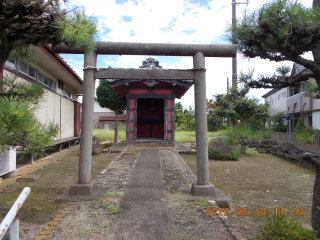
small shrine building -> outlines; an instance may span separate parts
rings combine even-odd
[[[125,97],[127,102],[126,116],[126,141],[137,141],[141,140],[154,141],[174,142],[174,120],[175,98],[180,99],[188,90],[193,84],[193,80],[174,80],[170,79],[152,80],[119,79],[113,80],[108,79],[109,83],[121,96]],[[158,61],[151,57],[145,60],[139,68],[144,69],[147,71],[153,68],[161,69],[161,70],[166,71],[166,69],[162,69]]]

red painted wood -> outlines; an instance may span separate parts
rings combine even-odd
[[[172,84],[167,82],[157,81],[156,79],[157,85],[156,83],[155,87],[166,87],[171,88],[172,86]],[[130,83],[130,86],[141,86],[145,87],[147,86],[144,82],[144,80],[140,80],[142,81],[138,81]]]
[[[129,102],[129,108],[134,108],[135,107],[135,103],[134,105],[135,101],[134,99],[130,99]]]
[[[74,137],[79,137],[80,127],[80,110],[81,104],[77,102],[74,102]]]
[[[138,121],[137,124],[137,137],[150,137],[150,122],[144,121]]]
[[[164,99],[137,99],[137,137],[144,137],[163,138],[164,136]],[[147,121],[144,119],[163,119],[159,121]]]
[[[134,140],[134,133],[129,133],[129,140]]]
[[[134,111],[130,111],[129,115],[129,119],[134,119]]]
[[[167,111],[167,119],[170,120],[168,119],[172,120],[172,111]]]
[[[172,108],[172,99],[167,99],[167,108]]]
[[[153,91],[157,94],[172,94],[172,90],[170,89],[156,89]]]
[[[173,130],[172,127],[172,122],[167,122],[167,130]]]
[[[148,91],[148,89],[130,89],[130,94],[146,94]]]
[[[156,122],[152,122],[152,137],[157,138],[163,138],[164,136],[164,122],[162,121],[158,121]]]
[[[134,110],[130,110],[129,113],[129,120],[134,120],[135,116],[134,115],[135,102],[135,99],[129,99],[129,108]],[[129,124],[129,131],[132,131],[129,134],[129,140],[134,140],[134,132],[133,132],[135,127],[134,126],[134,121],[130,121]]]
[[[167,133],[167,138],[168,140],[172,140],[172,133]]]

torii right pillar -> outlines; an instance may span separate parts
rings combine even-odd
[[[205,57],[202,52],[197,52],[193,57],[193,62],[195,74],[194,86],[195,106],[195,125],[196,133],[197,155],[196,154],[197,162],[197,182],[192,184],[191,193],[196,196],[209,196],[215,195],[214,187],[209,181],[209,171],[208,154],[207,121],[206,114],[207,116],[206,95],[206,90]]]

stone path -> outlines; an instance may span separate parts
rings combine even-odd
[[[122,211],[118,213],[113,223],[107,238],[108,240],[125,239],[137,240],[152,239],[169,239],[169,225],[167,211],[167,207],[165,201],[166,196],[162,176],[161,162],[159,156],[159,151],[152,149],[142,149],[133,171],[125,192],[120,204]]]

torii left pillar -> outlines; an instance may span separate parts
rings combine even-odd
[[[96,71],[97,53],[84,53],[84,73],[83,96],[81,127],[80,152],[79,164],[78,181],[77,183],[73,184],[69,190],[58,197],[57,201],[61,202],[70,200],[71,199],[97,199],[101,198],[107,189],[103,188],[98,188],[96,183],[91,180],[92,147],[92,140],[94,104],[95,90],[95,78],[94,76]]]

